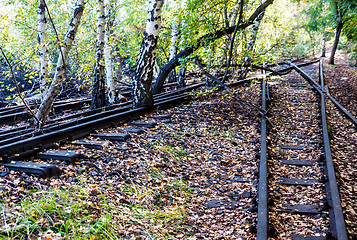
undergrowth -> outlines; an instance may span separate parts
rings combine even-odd
[[[191,190],[180,180],[163,178],[158,174],[153,174],[157,182],[165,181],[165,184],[148,187],[133,183],[114,187],[90,183],[83,176],[79,179],[79,183],[69,188],[56,187],[47,192],[41,191],[34,191],[28,192],[27,197],[17,204],[11,203],[2,203],[0,216],[1,220],[0,239],[29,239],[35,237],[47,239],[123,239],[128,237],[139,236],[149,239],[170,238],[171,234],[180,231],[185,232],[186,207],[185,202]]]

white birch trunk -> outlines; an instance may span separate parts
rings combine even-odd
[[[262,18],[263,19],[265,12],[266,11],[262,11],[257,17],[255,20],[253,25],[252,30],[249,41],[247,47],[246,51],[246,55],[244,58],[243,63],[245,64],[249,63],[252,57],[253,52],[255,43],[256,41],[257,35]]]
[[[93,82],[92,89],[92,96],[91,107],[92,109],[102,107],[106,105],[105,84],[105,68],[103,63],[104,53],[104,47],[105,23],[104,0],[98,0],[97,5],[97,14],[98,12],[97,21],[97,28],[96,51],[96,61],[95,65]]]
[[[84,0],[77,0],[77,1],[72,18],[70,21],[64,40],[61,47],[63,55],[59,53],[56,70],[51,84],[41,103],[41,104],[36,114],[37,117],[40,121],[45,122],[47,118],[53,103],[59,91],[61,83],[62,82],[66,67],[64,63],[66,62],[68,54],[72,46],[73,41],[79,25],[80,23],[80,19],[82,15],[84,7]]]
[[[160,68],[158,64],[156,57],[155,59],[153,69],[153,76],[154,80],[158,75],[160,70]]]
[[[157,45],[158,36],[161,24],[161,9],[163,5],[164,0],[149,0],[148,8],[148,12],[146,26],[143,38],[139,55],[131,77],[132,81],[133,103],[134,107],[149,106],[153,106],[152,86],[153,76],[153,70],[155,62]]]
[[[112,53],[110,45],[111,23],[111,10],[110,12],[111,4],[111,0],[105,0],[104,2],[105,18],[105,23],[104,44],[104,51],[105,67],[106,71],[107,93],[107,99],[109,104],[113,104],[115,100],[115,84],[113,70],[112,59],[111,55]]]
[[[172,31],[171,40],[170,49],[169,60],[171,60],[177,53],[177,42],[179,38],[180,33],[179,28],[179,21],[178,23],[177,18],[175,18],[172,25]]]
[[[230,20],[230,27],[235,25],[236,23],[236,19],[237,21],[238,14],[240,3],[238,0],[234,8],[231,19]]]
[[[50,84],[47,79],[48,77],[49,55],[49,54],[46,41],[47,37],[47,21],[45,15],[46,12],[44,0],[39,0],[38,8],[37,9],[38,31],[39,56],[40,60],[40,71],[39,75],[40,93],[41,99],[42,101],[48,89]]]
[[[174,18],[172,25],[172,30],[171,39],[169,56],[169,60],[173,59],[177,52],[178,47],[177,46],[177,42],[179,38],[180,33],[179,30],[179,23],[176,17]],[[176,71],[177,70],[173,69],[168,76],[168,82],[175,82],[176,80]]]
[[[325,32],[323,32],[322,41],[322,50],[321,57],[325,57],[326,55],[326,45]]]

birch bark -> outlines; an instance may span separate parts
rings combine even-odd
[[[71,19],[63,42],[61,47],[63,54],[64,59],[62,58],[62,54],[59,54],[56,68],[52,83],[51,84],[41,103],[41,104],[36,114],[37,117],[40,121],[45,122],[48,116],[53,103],[59,91],[60,87],[66,68],[65,61],[66,63],[67,58],[77,31],[84,8],[84,0],[78,0],[75,6],[73,15]]]
[[[39,56],[40,60],[40,71],[39,76],[40,92],[41,100],[43,100],[44,96],[49,88],[50,82],[47,81],[48,76],[49,54],[46,41],[47,37],[47,20],[45,14],[46,12],[44,0],[39,0],[38,8],[37,9],[38,31]]]
[[[326,57],[326,45],[325,32],[323,32],[322,41],[322,50],[321,57]]]
[[[96,52],[96,61],[95,65],[93,83],[92,88],[92,92],[91,109],[102,107],[106,105],[105,84],[105,70],[103,58],[104,56],[104,45],[105,23],[104,0],[98,0],[97,5],[97,29]]]
[[[246,51],[246,55],[243,60],[244,65],[249,64],[249,61],[250,63],[252,57],[252,53],[254,48],[257,36],[258,30],[259,32],[259,27],[262,19],[263,19],[265,12],[265,10],[259,14],[255,20],[253,25],[252,30],[249,41],[247,47]]]
[[[173,21],[172,26],[172,32],[171,39],[169,56],[169,60],[171,60],[177,53],[177,44],[179,37],[180,34],[179,29],[179,23],[176,17]],[[168,77],[168,82],[175,82],[176,80],[176,72],[174,68],[170,73]]]
[[[155,61],[158,36],[161,24],[161,9],[163,5],[164,0],[150,0],[148,6],[148,12],[146,26],[143,38],[139,55],[131,75],[132,82],[132,86],[133,106],[136,107],[149,106],[153,106],[152,84],[153,76],[153,69]]]
[[[177,42],[179,38],[180,33],[179,28],[179,23],[176,17],[172,25],[172,31],[171,40],[170,49],[169,60],[171,60],[177,53]]]
[[[105,23],[104,44],[104,49],[105,67],[106,71],[107,93],[107,100],[109,104],[113,104],[115,100],[115,86],[113,70],[112,58],[111,54],[112,54],[110,43],[111,27],[112,27],[111,20],[111,0],[105,0],[104,3],[105,19]]]

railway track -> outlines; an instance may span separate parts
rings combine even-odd
[[[300,68],[295,65],[290,64],[296,71],[283,78],[273,78],[263,83],[263,109],[265,106],[267,92],[269,88],[269,95],[272,99],[269,107],[269,118],[274,125],[266,125],[267,119],[262,115],[261,154],[258,193],[258,214],[257,239],[266,239],[270,237],[276,239],[347,239],[346,228],[334,170],[330,148],[325,107],[325,98],[322,86]]]
[[[56,166],[49,164],[26,162],[11,162],[14,160],[20,160],[25,157],[40,153],[37,157],[41,159],[53,159],[64,160],[72,163],[78,159],[86,156],[70,151],[56,151],[56,147],[49,152],[47,150],[54,146],[63,144],[68,141],[79,140],[80,144],[90,148],[101,148],[105,141],[98,141],[84,142],[79,139],[94,133],[100,129],[117,126],[126,122],[130,122],[151,111],[156,108],[164,108],[181,103],[190,99],[190,97],[187,93],[204,85],[205,83],[201,82],[179,89],[154,95],[155,104],[154,108],[146,108],[144,107],[133,109],[131,101],[99,109],[74,114],[67,116],[60,120],[50,121],[47,125],[40,129],[36,129],[26,126],[16,128],[0,132],[0,156],[6,167],[12,170],[19,171],[44,177],[49,177],[60,174],[60,170]],[[124,129],[124,133],[116,134],[112,136],[98,136],[100,140],[126,141],[130,136],[130,131],[136,132],[141,130],[133,128],[129,131]],[[232,87],[251,80],[252,79],[248,79],[230,83]],[[140,127],[150,127],[152,123],[138,123]]]
[[[51,146],[55,143],[60,141],[64,141],[68,139],[76,139],[85,136],[94,131],[94,129],[103,128],[134,119],[141,115],[146,113],[152,109],[144,108],[132,109],[130,100],[126,103],[106,108],[89,111],[87,113],[75,114],[74,116],[70,116],[62,121],[55,122],[35,132],[33,128],[24,128],[15,129],[5,133],[0,134],[0,156],[6,161],[19,158],[33,154]],[[178,103],[190,98],[187,94],[182,94],[182,92],[189,91],[205,84],[201,83],[168,93],[159,94],[154,97],[156,107]]]
[[[295,69],[301,76],[294,72],[283,78],[262,79],[262,109],[269,111],[268,118],[261,116],[261,140],[258,193],[258,202],[257,239],[311,239],[315,240],[324,239],[347,239],[346,229],[337,187],[329,143],[324,103],[323,80],[319,83],[297,66],[292,64],[280,72]],[[60,174],[59,168],[50,164],[26,163],[22,162],[16,163],[9,161],[43,152],[37,157],[44,159],[49,158],[73,162],[82,157],[81,154],[52,150],[55,154],[42,151],[51,147],[56,143],[78,139],[80,144],[89,148],[100,148],[105,141],[100,141],[88,143],[80,139],[101,129],[131,121],[152,110],[144,108],[132,109],[130,101],[124,103],[101,109],[70,115],[59,121],[50,122],[40,131],[36,131],[32,128],[22,127],[0,132],[0,156],[4,162],[8,162],[6,166],[10,169],[38,175],[42,177],[48,177]],[[188,100],[186,92],[204,85],[204,83],[199,83],[181,89],[156,95],[155,101],[158,108]],[[96,136],[107,140],[111,138],[125,140],[129,137],[128,133],[113,136]],[[223,202],[210,201],[207,206],[214,208]],[[151,123],[139,123],[149,128]],[[247,80],[229,84],[233,86]],[[298,66],[303,67],[308,64],[304,63]],[[132,129],[129,131],[138,131],[141,129]],[[255,232],[253,227],[250,233]]]
[[[83,98],[81,99],[73,99],[61,100],[54,102],[53,107],[53,111],[49,116],[53,118],[52,122],[62,120],[55,117],[60,113],[77,110],[88,111],[89,107],[91,103],[91,98]],[[14,106],[10,107],[0,108],[0,124],[12,125],[16,123],[27,121],[32,117],[25,107],[26,106],[20,105],[22,106]],[[120,90],[121,95],[127,98],[131,97],[131,89],[127,87]],[[163,88],[166,89],[173,87],[173,83],[168,83],[163,85]],[[194,81],[189,85],[195,85],[195,81]],[[30,107],[34,108],[34,104],[30,104]],[[1,134],[4,131],[0,131]]]

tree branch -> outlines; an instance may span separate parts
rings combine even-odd
[[[200,37],[195,44],[185,48],[185,49],[180,52],[166,64],[161,68],[159,74],[153,87],[153,94],[156,94],[160,92],[165,79],[166,79],[171,70],[180,65],[179,59],[184,58],[188,56],[194,52],[194,50],[198,49],[203,46],[208,42],[218,39],[226,35],[233,33],[235,29],[244,29],[251,25],[257,16],[263,11],[271,4],[272,4],[274,0],[267,0],[262,4],[260,5],[250,17],[248,21],[246,22],[239,23],[238,26],[232,26],[228,28],[219,30],[213,33],[209,33]]]
[[[53,21],[48,8],[47,5],[46,1],[44,0],[43,0],[45,7],[49,17],[49,19],[51,23],[52,27],[54,30],[56,37],[58,46],[59,46],[60,53],[62,57],[63,66],[66,67],[66,65],[63,52],[62,49],[58,35],[58,34]]]

